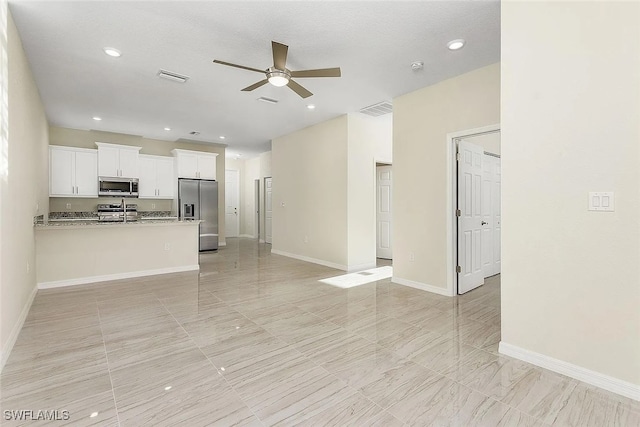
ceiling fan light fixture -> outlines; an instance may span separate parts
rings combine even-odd
[[[269,83],[277,87],[281,87],[287,85],[291,76],[287,71],[279,70],[272,67],[266,73]]]

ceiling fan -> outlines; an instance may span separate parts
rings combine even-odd
[[[220,64],[265,74],[266,78],[241,90],[244,91],[251,91],[268,83],[278,87],[286,85],[304,99],[314,94],[296,82],[292,80],[293,77],[298,78],[321,77],[341,77],[341,71],[339,67],[333,68],[292,71],[286,68],[286,62],[288,50],[288,46],[274,41],[272,41],[272,49],[274,65],[264,70],[249,67],[218,60],[212,62]]]

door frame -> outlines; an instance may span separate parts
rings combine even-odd
[[[458,140],[467,137],[476,136],[493,133],[502,131],[499,123],[487,126],[449,133],[447,135],[447,162],[446,184],[447,188],[446,217],[446,233],[447,257],[446,261],[447,281],[447,291],[448,295],[453,296],[457,295],[458,288],[457,271],[456,273],[457,261],[457,218],[456,214],[457,198],[457,174],[456,145]]]

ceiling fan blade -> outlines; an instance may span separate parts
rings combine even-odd
[[[242,91],[251,91],[264,85],[269,81],[267,79],[263,79],[265,80],[260,81],[249,86],[241,90]]]
[[[285,70],[288,48],[288,46],[274,41],[272,41],[272,48],[274,64],[274,67],[279,70]]]
[[[315,77],[341,77],[341,71],[339,67],[334,68],[318,69],[308,70],[292,71],[291,74],[292,77],[300,78]]]
[[[215,60],[212,62],[216,63],[233,67],[262,73],[264,73],[267,71],[254,68],[244,66],[227,62],[218,60]]]
[[[313,95],[313,93],[312,93],[305,88],[299,84],[292,80],[289,80],[288,87],[290,88],[300,96],[303,98],[306,98]]]

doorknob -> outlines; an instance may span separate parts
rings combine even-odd
[[[483,221],[482,220],[481,225],[484,225],[489,224],[487,222]]]

